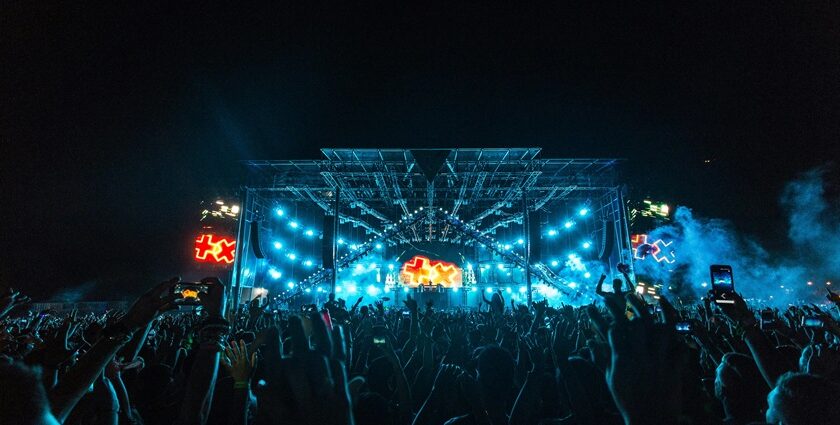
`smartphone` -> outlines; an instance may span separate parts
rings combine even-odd
[[[181,295],[181,297],[174,302],[179,305],[201,305],[201,294],[208,294],[208,286],[202,283],[188,282],[183,282],[173,286],[172,293]]]
[[[814,316],[805,316],[807,317],[803,317],[802,324],[804,327],[815,328],[822,328],[824,325],[823,321],[818,317]]]
[[[714,301],[719,304],[734,304],[734,300],[733,296],[734,292],[734,283],[732,269],[730,265],[711,265],[710,269],[713,297]]]
[[[692,331],[691,327],[691,323],[687,321],[681,321],[683,322],[678,322],[675,324],[675,328],[678,333],[683,334],[690,334]]]
[[[762,329],[772,329],[776,327],[775,318],[772,310],[764,310],[760,312],[760,317],[761,321],[760,324]]]

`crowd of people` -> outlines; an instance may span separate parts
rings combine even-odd
[[[178,279],[165,282],[144,293],[128,310],[94,314],[32,312],[24,295],[9,288],[0,298],[0,424],[415,424],[751,424],[840,424],[840,414],[832,412],[840,397],[840,324],[826,306],[804,305],[758,312],[737,295],[734,304],[718,304],[708,297],[688,306],[662,298],[652,305],[616,281],[612,291],[598,289],[603,302],[580,307],[537,302],[530,306],[507,303],[502,292],[496,293],[478,309],[440,310],[408,298],[401,308],[336,299],[293,312],[273,309],[258,299],[238,308],[228,308],[226,287],[217,279],[207,278],[200,310],[178,308],[181,295],[172,290]],[[828,294],[835,306],[840,306],[840,297]]]

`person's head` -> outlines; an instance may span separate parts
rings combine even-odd
[[[840,417],[833,411],[840,402],[840,385],[820,376],[800,373],[789,372],[780,377],[775,388],[767,395],[768,408],[766,415],[766,422],[773,424],[796,425],[817,425],[840,424]]]
[[[478,357],[476,372],[479,384],[486,390],[488,394],[503,394],[511,389],[513,384],[514,370],[515,363],[510,353],[506,350],[497,346],[486,346],[481,351]]]
[[[25,425],[46,425],[59,424],[50,411],[49,404],[41,379],[41,373],[40,368],[31,368],[19,362],[0,364],[0,413],[5,423],[11,423]]]
[[[617,294],[621,293],[622,291],[623,282],[619,279],[613,279],[612,284],[613,292]]]
[[[766,386],[755,362],[752,357],[738,353],[726,353],[716,370],[715,383],[715,396],[722,404],[727,416],[741,420],[757,420],[761,418],[761,413],[766,407],[765,400]]]

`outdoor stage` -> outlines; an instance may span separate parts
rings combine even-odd
[[[331,291],[351,305],[362,296],[365,304],[378,300],[400,305],[408,294],[434,300],[436,307],[476,306],[484,295],[500,290],[508,300],[523,302],[545,298],[569,304],[589,303],[600,274],[615,275],[617,263],[633,264],[622,186],[616,182],[616,159],[569,159],[541,158],[539,148],[513,148],[509,149],[322,149],[323,158],[311,160],[246,161],[247,183],[243,190],[233,275],[234,299],[248,299],[266,289],[276,302],[289,304],[324,303]]]

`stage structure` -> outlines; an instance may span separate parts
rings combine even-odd
[[[617,263],[633,264],[622,185],[616,182],[617,159],[543,159],[539,148],[471,149],[322,149],[323,158],[311,160],[244,160],[247,172],[233,268],[234,300],[238,300],[243,288],[266,288],[277,303],[322,303],[331,291],[351,304],[360,296],[402,304],[401,298],[416,292],[418,297],[431,297],[436,306],[476,306],[484,293],[500,291],[509,299],[529,304],[534,298],[550,298],[573,304],[589,302],[600,273],[614,276]]]

